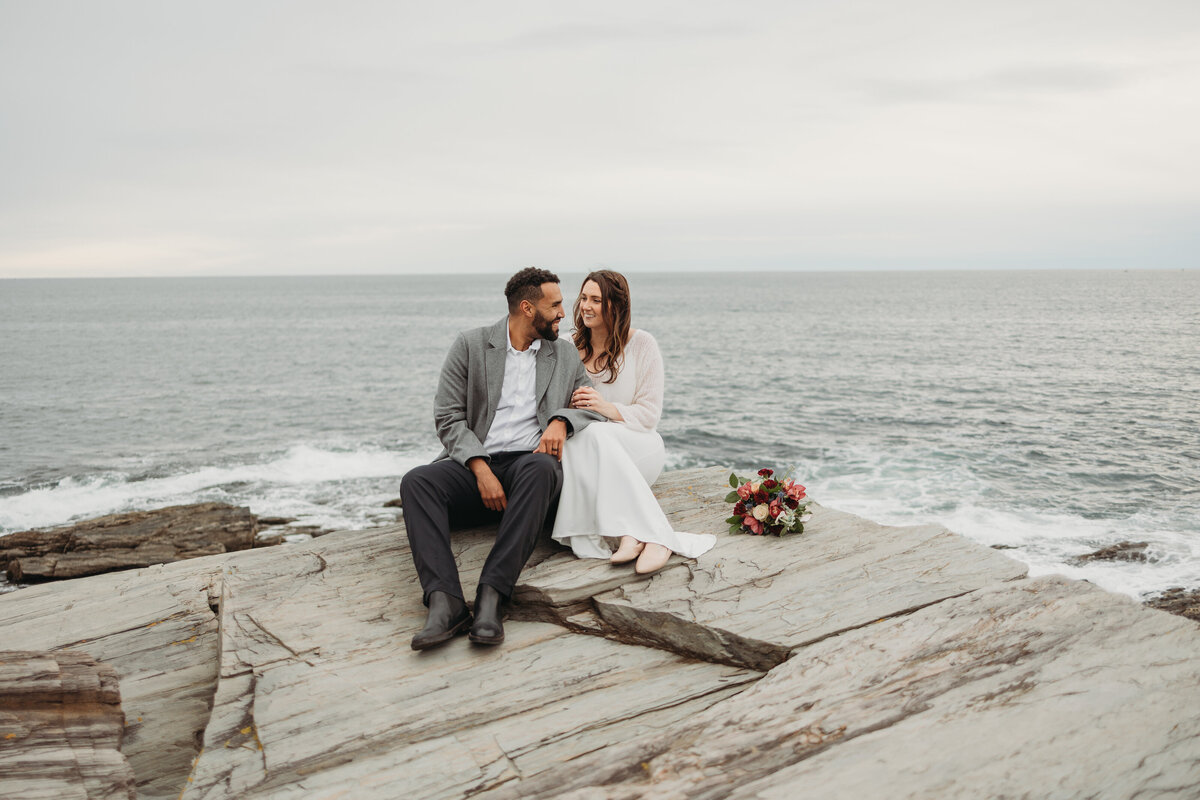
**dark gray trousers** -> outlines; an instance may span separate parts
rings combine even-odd
[[[563,481],[561,464],[555,457],[542,453],[509,452],[490,455],[491,467],[506,493],[506,510],[501,513],[490,511],[483,504],[474,474],[456,461],[446,459],[412,469],[404,475],[401,485],[403,511],[410,547],[427,606],[430,592],[439,590],[465,600],[450,542],[450,528],[499,521],[496,539],[480,574],[479,583],[491,585],[507,599],[511,596],[520,572],[536,545],[549,509],[561,490]]]

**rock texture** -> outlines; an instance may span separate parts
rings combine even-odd
[[[1200,589],[1187,590],[1181,587],[1174,587],[1150,598],[1145,601],[1146,605],[1200,622]]]
[[[254,545],[257,523],[247,508],[217,503],[203,503],[164,508],[152,511],[115,514],[49,530],[17,532],[0,538],[0,562],[4,562],[11,581],[31,581],[72,578],[247,549]]]
[[[1123,541],[1077,557],[1070,559],[1070,563],[1077,565],[1085,564],[1094,561],[1115,561],[1144,562],[1148,560],[1147,551],[1149,542],[1137,542]]]
[[[134,774],[119,748],[125,730],[116,670],[85,653],[67,650],[58,652],[0,651],[0,792],[4,797],[55,800],[77,798],[134,799]]]
[[[718,533],[718,547],[697,561],[676,560],[650,578],[600,562],[582,561],[545,541],[522,576],[503,646],[483,649],[460,639],[418,654],[407,645],[425,617],[402,526],[332,534],[317,540],[36,587],[0,597],[0,634],[27,647],[83,650],[116,668],[131,721],[125,748],[143,798],[573,797],[578,798],[867,796],[924,797],[1179,797],[1200,789],[1200,627],[1082,583],[1055,577],[1028,580],[1018,563],[937,527],[890,528],[818,506],[804,535],[780,539],[725,534],[724,469],[670,472],[655,489],[678,529]],[[454,543],[468,597],[490,543],[489,531],[457,533]]]

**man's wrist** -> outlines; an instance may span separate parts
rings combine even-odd
[[[564,425],[568,434],[573,433],[573,427],[571,423],[567,418],[562,416],[557,415],[551,417],[550,422],[559,421],[563,422]]]

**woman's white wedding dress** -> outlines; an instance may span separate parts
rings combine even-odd
[[[577,557],[609,558],[614,549],[606,539],[629,535],[643,542],[656,542],[686,557],[696,557],[715,546],[716,536],[674,531],[650,489],[665,464],[665,449],[662,438],[655,430],[662,410],[664,377],[661,355],[654,337],[644,331],[634,330],[626,346],[623,365],[614,383],[603,383],[609,373],[591,374],[596,388],[605,400],[618,407],[624,422],[596,422],[569,438],[562,459],[564,481],[552,535],[554,539],[571,547]]]

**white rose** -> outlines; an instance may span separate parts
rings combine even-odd
[[[762,485],[762,481],[758,481],[750,484],[752,492],[758,492]]]
[[[766,520],[769,515],[769,508],[767,504],[759,504],[753,509],[752,513],[755,519],[761,522]]]

